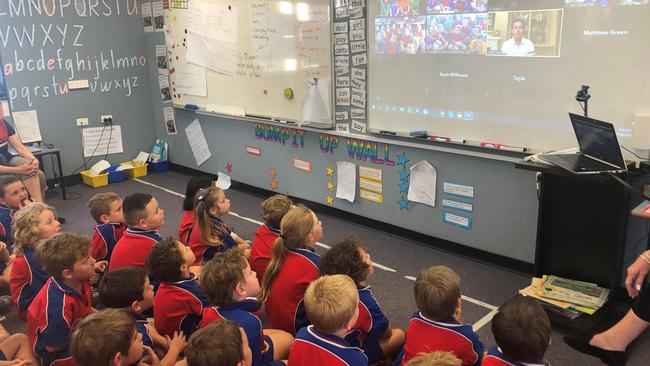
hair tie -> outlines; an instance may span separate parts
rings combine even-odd
[[[201,195],[197,197],[198,202],[199,201],[202,201],[204,199],[204,195]]]

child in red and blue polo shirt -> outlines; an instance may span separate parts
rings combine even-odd
[[[262,283],[263,276],[272,258],[272,247],[274,243],[280,235],[280,223],[285,214],[293,207],[293,202],[285,195],[278,194],[268,198],[261,205],[261,216],[265,223],[256,231],[250,253],[249,262],[252,270],[257,273],[258,283]]]
[[[91,241],[91,254],[97,261],[104,260],[109,262],[114,248],[117,242],[123,235],[126,229],[122,207],[122,200],[117,194],[110,192],[95,194],[88,202],[88,206],[90,210],[90,214],[97,223],[93,231],[93,235]]]
[[[285,365],[280,360],[285,359],[288,355],[293,337],[286,332],[270,329],[262,329],[262,324],[256,313],[260,306],[255,297],[259,294],[260,288],[255,272],[251,270],[250,266],[245,258],[239,251],[231,250],[223,253],[219,253],[205,265],[201,273],[201,284],[212,306],[204,309],[200,328],[204,327],[214,321],[230,320],[239,324],[246,333],[253,358],[252,366],[275,365]]]
[[[122,206],[123,214],[128,227],[122,237],[117,243],[113,251],[109,265],[109,271],[126,266],[134,266],[145,267],[146,263],[146,259],[151,250],[152,246],[163,238],[156,232],[164,223],[164,211],[159,206],[158,202],[152,195],[143,193],[135,193],[125,196]]]
[[[540,304],[534,299],[528,297],[516,296],[500,306],[492,321],[492,331],[498,346],[492,348],[484,359],[482,365],[489,366],[522,366],[545,365],[544,355],[550,343],[551,331],[551,325],[546,313]]]
[[[213,186],[216,186],[216,178],[205,176],[198,176],[190,179],[187,184],[185,196],[182,208],[184,213],[179,224],[178,233],[179,239],[183,244],[188,245],[189,243],[189,235],[196,222],[194,210],[195,208],[195,195],[199,190]]]
[[[309,320],[306,315],[303,302],[304,293],[308,285],[319,277],[319,271],[320,257],[314,251],[315,243],[322,238],[323,232],[321,223],[313,212],[304,206],[298,206],[290,210],[281,221],[281,234],[273,248],[273,257],[269,266],[269,270],[265,274],[259,298],[265,303],[266,314],[270,322],[271,328],[283,330],[293,335],[301,328],[309,324]]]
[[[386,356],[392,357],[397,354],[404,343],[405,339],[403,330],[389,328],[389,321],[383,312],[379,304],[372,294],[371,288],[368,284],[368,280],[375,271],[370,257],[357,240],[349,238],[341,240],[333,246],[321,259],[320,271],[321,275],[344,274],[352,278],[359,292],[359,317],[352,330],[344,337],[352,345],[363,349],[368,359],[369,364],[373,365],[382,362]]]
[[[60,224],[56,218],[54,208],[43,203],[33,203],[19,210],[16,214],[13,221],[15,259],[11,267],[10,284],[11,295],[18,308],[20,316],[23,318],[30,304],[49,278],[48,273],[43,269],[36,252],[36,244],[41,240],[49,238],[60,231]]]
[[[95,274],[95,261],[89,254],[90,244],[89,240],[73,233],[63,233],[55,235],[38,246],[38,256],[45,269],[51,276],[29,306],[27,316],[27,326],[30,343],[34,351],[40,358],[41,366],[58,365],[76,365],[68,349],[73,324],[94,311],[91,305],[91,291],[90,278]]]
[[[352,346],[344,338],[356,322],[358,315],[358,294],[355,284],[349,276],[340,275],[324,276],[312,282],[306,290],[304,300],[307,314],[312,324],[299,330],[290,351],[288,362],[289,366],[368,366],[368,359],[361,348]]]
[[[414,286],[415,302],[420,310],[413,314],[406,331],[406,342],[395,365],[405,365],[410,360],[420,354],[437,351],[446,351],[451,352],[462,361],[462,365],[481,365],[484,349],[477,335],[469,324],[462,324],[460,319],[461,309],[460,278],[454,271],[445,266],[433,266],[423,270],[418,276]]]
[[[175,332],[183,332],[188,338],[197,329],[204,308],[210,306],[208,299],[200,288],[196,277],[190,271],[190,267],[194,262],[194,255],[189,248],[173,238],[169,237],[155,244],[151,250],[147,260],[150,276],[160,283],[154,298],[154,324],[160,335],[172,337]]]

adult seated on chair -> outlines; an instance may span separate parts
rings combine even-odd
[[[633,264],[628,267],[625,285],[630,297],[636,299],[634,305],[620,321],[606,331],[582,338],[567,335],[564,339],[567,344],[578,351],[598,357],[608,365],[625,365],[627,358],[627,348],[642,332],[650,326],[650,285],[644,284],[647,276],[650,271],[650,249],[640,255]]]
[[[39,168],[39,161],[35,157],[23,144],[16,133],[14,128],[0,116],[0,174],[12,174],[20,177],[34,202],[43,202],[46,185],[45,177],[43,173]],[[8,152],[9,145],[16,151],[18,155],[13,156]]]

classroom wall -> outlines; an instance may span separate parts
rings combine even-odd
[[[108,155],[108,160],[113,164],[132,159],[141,150],[149,151],[154,139],[153,119],[149,76],[151,63],[155,64],[155,58],[147,53],[139,0],[86,1],[45,1],[5,0],[0,2],[0,52],[13,111],[37,110],[43,141],[61,147],[64,175],[71,175],[73,171],[83,165],[81,128],[76,126],[75,118],[89,117],[89,127],[100,127],[100,115],[112,114],[114,123],[121,126],[124,152]],[[70,90],[67,81],[87,78],[90,88]],[[104,157],[105,151],[97,150],[96,155]],[[89,163],[99,160],[95,157]]]
[[[264,129],[272,125],[251,122],[198,114],[188,111],[176,110],[176,121],[179,135],[157,135],[169,143],[171,162],[210,173],[221,171],[230,175],[236,181],[325,204],[327,195],[336,193],[327,189],[327,182],[330,178],[336,184],[336,161],[347,161],[362,166],[382,169],[383,204],[361,199],[357,188],[354,203],[335,198],[331,206],[342,210],[471,247],[526,262],[533,263],[536,236],[537,208],[535,173],[515,169],[513,163],[450,153],[411,148],[388,144],[388,157],[395,165],[375,162],[370,158],[364,160],[348,154],[348,145],[345,137],[310,131],[294,133],[292,129],[286,130],[287,139],[284,143],[273,138]],[[404,168],[397,163],[399,154],[406,154],[408,168],[423,158],[435,167],[438,175],[436,207],[410,202],[407,209],[400,209],[399,200],[406,195],[400,193],[400,171]],[[200,120],[213,157],[198,167],[183,129],[196,118]],[[449,211],[472,219],[472,227],[468,229],[442,222],[441,198],[450,198],[471,203],[474,210],[470,213],[454,210]],[[443,192],[443,182],[474,186],[475,198],[456,198]],[[311,162],[312,172],[304,172],[293,167],[293,158]],[[385,160],[386,144],[377,142],[378,160]],[[245,152],[246,145],[261,149],[261,156],[252,155]],[[328,149],[333,143],[321,145],[321,137],[338,140],[338,146]],[[334,177],[328,177],[325,169],[330,165],[335,169]],[[276,172],[277,187],[273,190],[271,168]],[[237,212],[237,202],[232,202],[232,211]],[[350,134],[351,142],[362,142]],[[226,167],[232,164],[232,170],[229,174]],[[295,137],[297,146],[292,146]]]

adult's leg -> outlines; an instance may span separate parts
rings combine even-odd
[[[616,324],[604,332],[594,335],[589,343],[594,346],[607,350],[620,351],[624,351],[631,342],[646,329],[650,326],[650,286],[646,286],[640,293],[631,310]]]
[[[40,169],[37,174],[28,177],[28,176],[21,175],[21,179],[32,198],[33,202],[43,202],[44,194],[45,190],[47,187],[45,177],[43,172]],[[14,166],[19,166],[30,163],[31,160],[21,156],[16,156],[11,159],[10,164]]]

